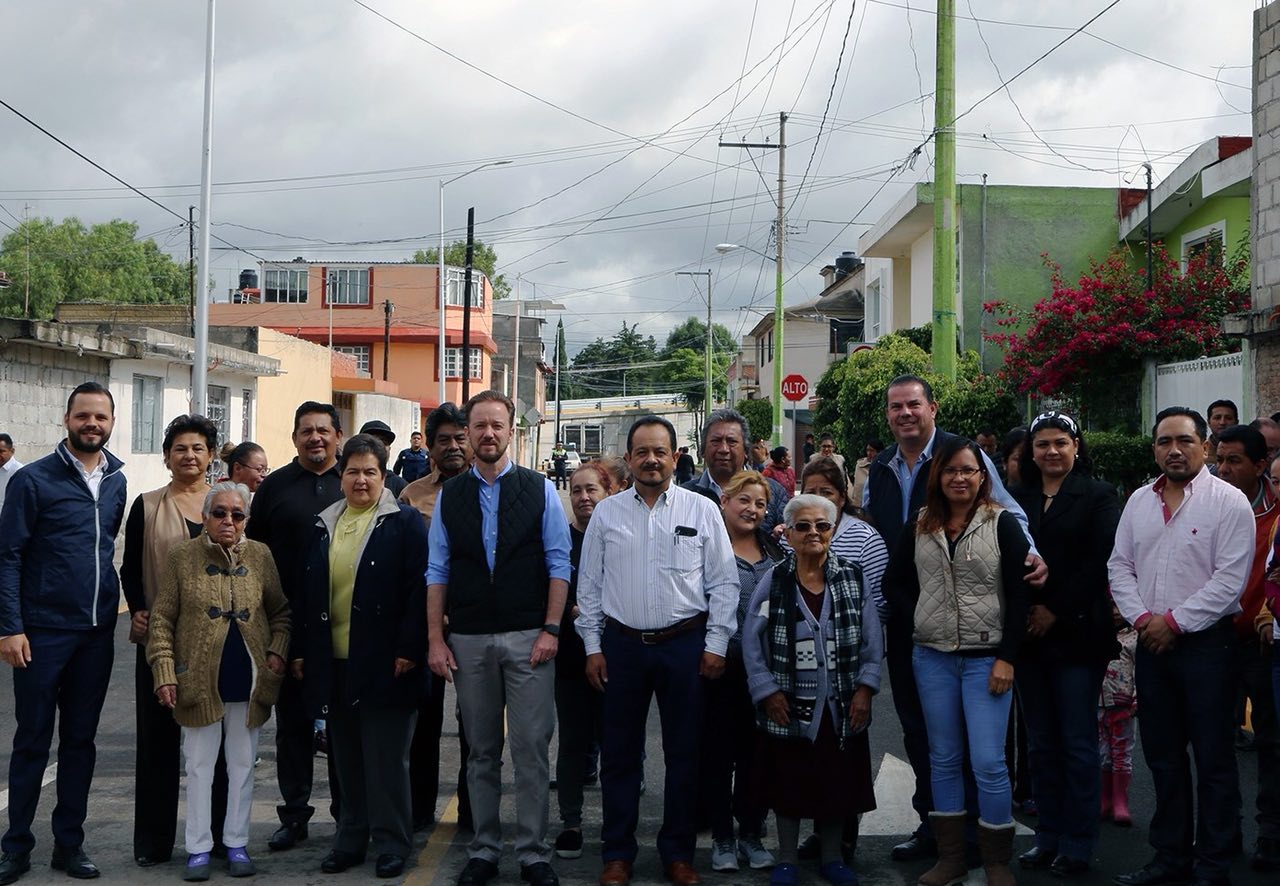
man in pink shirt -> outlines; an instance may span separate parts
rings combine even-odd
[[[1143,752],[1153,777],[1157,804],[1148,835],[1156,857],[1145,868],[1115,877],[1118,886],[1161,886],[1191,882],[1199,886],[1225,886],[1238,837],[1241,801],[1234,751],[1234,693],[1226,689],[1236,685],[1236,647],[1232,617],[1241,611],[1239,601],[1249,575],[1254,545],[1254,515],[1249,501],[1239,489],[1210,474],[1206,466],[1207,423],[1196,411],[1173,406],[1158,414],[1152,447],[1162,476],[1130,497],[1121,518],[1109,567],[1112,595],[1123,617],[1139,631],[1136,678]],[[1195,799],[1199,815],[1193,814],[1193,791],[1188,744],[1196,759]]]

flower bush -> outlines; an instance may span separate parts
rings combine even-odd
[[[1191,258],[1185,271],[1159,244],[1154,252],[1154,286],[1148,290],[1145,267],[1133,267],[1126,252],[1118,250],[1091,267],[1074,286],[1062,277],[1061,268],[1044,255],[1045,262],[1052,272],[1052,293],[1026,312],[998,300],[983,305],[995,318],[996,332],[986,333],[986,339],[1006,349],[1002,377],[1019,392],[1062,397],[1086,410],[1092,400],[1105,399],[1118,378],[1135,377],[1145,359],[1168,362],[1227,352],[1231,346],[1219,329],[1223,315],[1248,309],[1247,256],[1234,255],[1224,263],[1221,250],[1206,251]]]

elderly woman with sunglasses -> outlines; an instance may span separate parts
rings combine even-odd
[[[918,879],[920,886],[947,886],[966,877],[965,840],[966,799],[962,767],[967,746],[977,787],[979,811],[978,840],[989,886],[1012,886],[1014,879],[1009,867],[1014,833],[1011,787],[1005,760],[1005,738],[1012,696],[1014,663],[1025,632],[1028,594],[1024,576],[1029,544],[1012,512],[997,506],[991,498],[992,480],[977,444],[955,437],[935,451],[924,502],[913,525],[906,526],[891,556],[882,584],[895,618],[913,626],[913,668],[926,722],[934,806],[929,819],[938,844],[938,863]]]
[[[822,849],[821,874],[832,884],[857,884],[857,877],[839,855],[845,820],[875,807],[867,729],[871,714],[871,697],[879,688],[883,641],[876,605],[864,588],[858,568],[830,554],[830,543],[838,514],[833,503],[817,495],[801,494],[789,501],[784,511],[785,535],[793,552],[761,577],[748,605],[742,628],[743,657],[752,698],[758,707],[757,723],[764,732],[755,770],[760,804],[775,811],[780,853],[770,883],[785,886],[798,882],[797,849],[801,818],[814,818]]]
[[[210,869],[213,772],[220,750],[225,753],[228,784],[222,836],[232,876],[249,876],[256,872],[246,849],[252,806],[253,776],[259,732],[279,694],[289,644],[291,615],[270,551],[265,545],[242,537],[251,493],[242,485],[221,481],[208,491],[203,509],[204,531],[199,537],[176,545],[168,555],[150,615],[147,654],[160,704],[170,709],[181,728],[186,769],[186,847],[189,854],[183,878],[189,881],[208,880]]]
[[[1099,831],[1100,787],[1095,711],[1106,667],[1119,654],[1108,591],[1108,564],[1120,515],[1120,502],[1114,487],[1091,476],[1091,465],[1076,421],[1064,412],[1046,412],[1032,422],[1020,456],[1020,483],[1010,490],[1027,515],[1030,532],[1050,569],[1045,587],[1032,591],[1030,612],[1018,668],[1017,683],[1028,730],[1032,784],[1039,812],[1036,846],[1018,858],[1024,869],[1049,869],[1061,877],[1087,872]],[[1102,785],[1101,798],[1111,798],[1113,783]],[[1114,775],[1127,792],[1127,775]]]

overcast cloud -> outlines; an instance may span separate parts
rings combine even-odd
[[[778,111],[793,113],[788,125],[788,303],[819,290],[818,272],[917,181],[930,178],[929,155],[883,184],[931,126],[935,17],[925,0],[858,0],[826,124],[804,186],[797,194],[832,84],[851,5],[847,0],[486,0],[445,4],[420,0],[365,0],[368,6],[494,77],[469,67],[349,0],[221,0],[218,4],[214,180],[215,194],[212,216],[217,235],[267,258],[398,260],[438,240],[437,181],[496,158],[512,164],[479,172],[447,188],[447,237],[462,237],[467,206],[476,206],[479,237],[495,246],[509,280],[525,271],[541,296],[563,302],[570,352],[626,321],[657,337],[705,304],[703,293],[675,270],[713,270],[715,319],[741,335],[759,318],[746,307],[772,304],[772,269],[746,250],[721,258],[712,247],[728,240],[769,252],[776,154],[717,148],[719,139],[776,142]],[[1002,91],[960,121],[959,181],[1112,186],[1131,180],[1145,157],[1164,175],[1196,144],[1215,135],[1247,134],[1253,0],[1125,0],[1011,85],[1012,95],[1040,136],[1073,161],[1104,171],[1077,169],[1037,142]],[[0,7],[0,97],[181,215],[198,199],[206,3],[201,0],[6,0]],[[186,235],[174,218],[129,192],[0,107],[0,207],[13,215],[78,216],[87,223],[127,217],[185,261]],[[981,24],[996,63],[1007,79],[1104,7],[1110,0],[958,0],[957,14],[1019,24]],[[957,107],[966,109],[1000,83],[972,20],[958,20]],[[254,258],[222,249],[213,261],[220,294]]]

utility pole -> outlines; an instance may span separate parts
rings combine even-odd
[[[389,300],[384,300],[384,336],[383,371],[382,376],[384,381],[389,381],[389,355],[391,339],[391,318],[394,307],[393,303]]]
[[[25,276],[24,306],[23,317],[30,318],[30,245],[29,204],[24,204],[24,227],[26,235],[25,256],[26,271]]]
[[[189,206],[188,219],[188,253],[189,275],[189,298],[190,316],[192,324],[192,334],[194,338],[195,307],[195,276],[196,272],[195,251],[194,206]]]
[[[707,318],[705,342],[704,407],[704,417],[710,413],[713,401],[712,374],[713,337],[712,316],[712,274],[710,270],[699,272],[677,272],[677,276],[706,276],[708,284],[707,299]]]
[[[563,359],[563,348],[564,334],[563,319],[560,318],[557,325],[557,337],[555,347],[555,427],[554,442],[558,443],[561,438],[561,409],[560,388],[561,366]]]
[[[775,256],[776,270],[775,289],[773,382],[772,401],[772,445],[776,447],[782,445],[782,428],[783,418],[782,399],[784,315],[784,285],[783,274],[786,227],[785,222],[785,126],[788,115],[782,111],[779,115],[779,137],[777,145],[768,143],[718,142],[721,147],[778,149],[778,182],[776,199],[777,215],[775,235]]]
[[[1143,166],[1145,170],[1147,191],[1146,242],[1147,284],[1148,291],[1154,291],[1153,261],[1152,222],[1153,176],[1152,165],[1148,162],[1143,162]]]
[[[956,376],[957,333],[955,280],[956,271],[955,99],[955,39],[954,0],[938,0],[937,8],[935,114],[935,154],[933,272],[932,365],[935,372],[953,381]]]
[[[207,413],[208,335],[211,216],[212,141],[214,106],[215,0],[208,0],[203,122],[200,216],[201,222],[195,306],[194,333],[195,344],[192,371],[192,413],[203,415]]]
[[[474,255],[474,206],[468,209],[467,226],[467,236],[465,258],[462,345],[461,354],[462,400],[464,405],[470,398],[470,371],[469,367],[470,347],[469,339],[472,280],[472,271]]]

